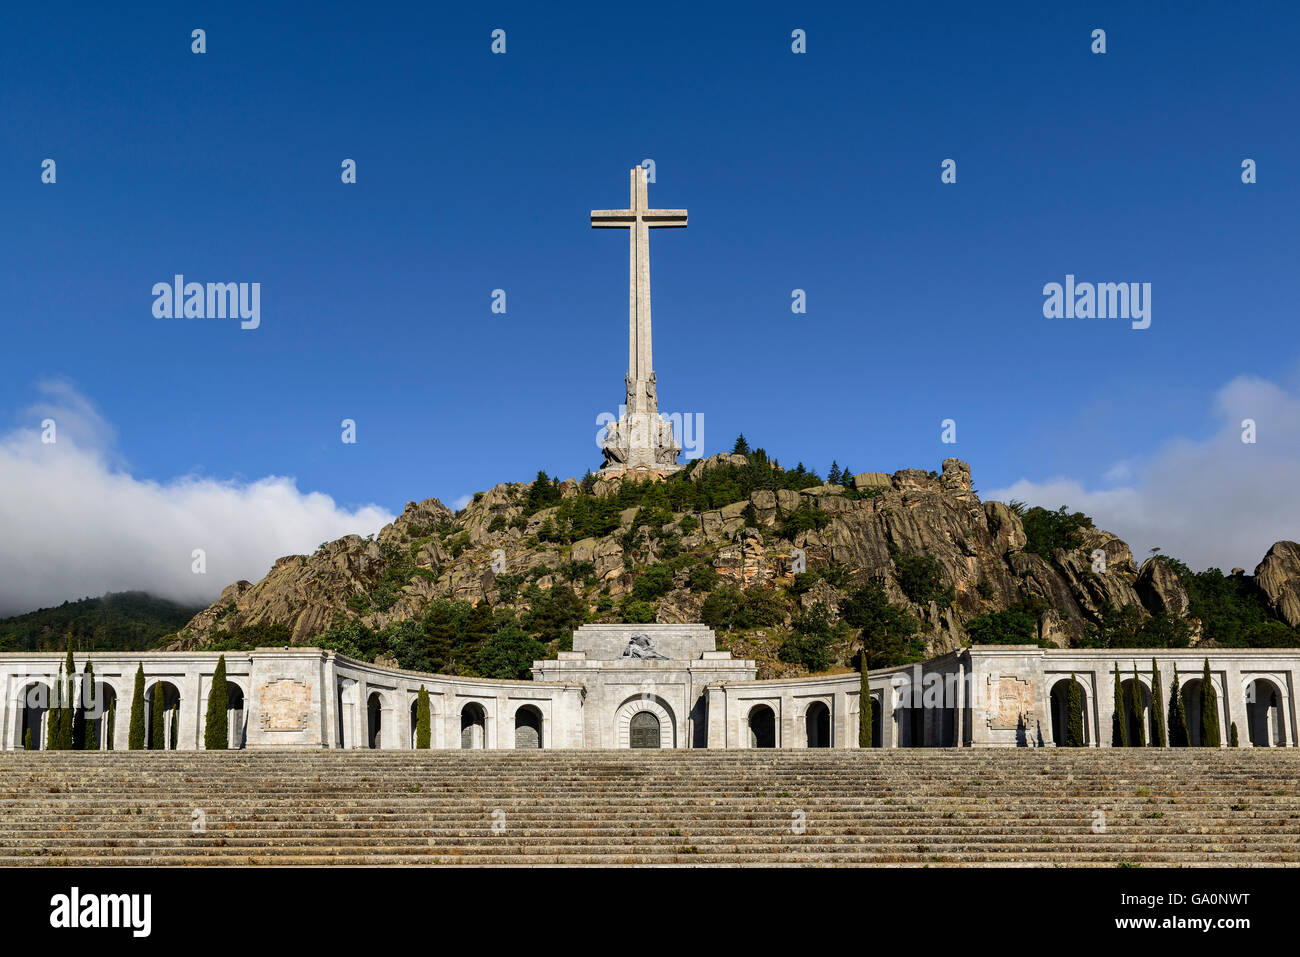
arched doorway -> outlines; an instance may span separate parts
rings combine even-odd
[[[367,747],[371,749],[382,749],[382,742],[383,705],[381,696],[376,692],[372,692],[367,698]]]
[[[515,716],[515,749],[540,749],[542,745],[542,715],[536,707],[526,704],[518,709]]]
[[[149,750],[175,750],[179,742],[180,690],[169,681],[160,680],[147,687],[145,696],[146,744]],[[161,723],[157,721],[158,713],[155,709],[155,700],[161,698]]]
[[[470,702],[463,707],[461,715],[461,749],[482,749],[486,747],[486,714],[484,708],[478,703]]]
[[[1070,717],[1069,706],[1070,678],[1059,679],[1052,687],[1050,694],[1051,723],[1053,743],[1058,747],[1067,747],[1067,737]],[[1079,716],[1082,732],[1081,746],[1088,746],[1090,742],[1090,729],[1087,717],[1087,692],[1082,682],[1074,679],[1079,691]]]
[[[1253,747],[1268,747],[1285,746],[1286,741],[1285,726],[1282,709],[1282,696],[1276,684],[1269,679],[1254,679],[1247,688],[1246,702],[1248,737]]]
[[[229,749],[242,749],[246,742],[245,713],[245,700],[242,688],[233,682],[227,681],[227,717],[229,733],[228,745]]]
[[[629,747],[634,748],[645,748],[656,749],[660,747],[661,731],[660,722],[656,715],[649,711],[639,711],[631,717],[629,724]]]
[[[1188,737],[1190,746],[1197,747],[1203,746],[1201,700],[1203,679],[1198,677],[1185,681],[1180,689],[1188,728]],[[1226,735],[1219,706],[1218,697],[1210,686],[1215,709],[1219,716],[1220,743],[1226,742]]]
[[[409,748],[416,749],[418,744],[417,740],[418,708],[418,697],[411,701],[409,709]],[[431,733],[432,731],[432,721],[431,723]]]
[[[1151,693],[1140,680],[1136,681],[1136,687],[1140,704],[1140,717],[1136,716],[1132,705],[1135,687],[1135,679],[1129,678],[1121,682],[1125,713],[1127,736],[1130,746],[1136,746],[1139,739],[1149,744],[1152,738],[1152,708]]]
[[[93,691],[88,690],[85,702],[85,727],[86,747],[90,750],[113,750],[117,718],[118,701],[115,689],[105,682],[94,682]]]
[[[46,747],[47,722],[52,693],[50,686],[41,681],[34,681],[25,686],[20,693],[19,701],[20,705],[18,717],[16,747],[40,751]]]
[[[749,744],[751,748],[776,748],[776,740],[775,715],[771,706],[760,704],[753,707],[749,712],[748,721],[750,739]]]
[[[882,716],[882,708],[881,701],[873,695],[870,699],[870,704],[872,719],[872,746],[875,748],[881,748],[883,739]]]
[[[832,746],[831,735],[830,710],[824,702],[817,701],[810,704],[805,715],[806,743],[808,748],[828,748]]]

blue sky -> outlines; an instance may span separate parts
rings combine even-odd
[[[1289,465],[1281,420],[1260,426],[1259,449],[1220,442],[1242,408],[1277,417],[1295,409],[1298,14],[1293,5],[1099,4],[924,5],[600,5],[563,11],[536,4],[380,7],[322,3],[276,13],[259,4],[167,4],[122,13],[100,6],[8,7],[0,17],[3,350],[0,354],[0,424],[27,442],[51,383],[90,409],[106,473],[165,488],[204,479],[236,486],[285,475],[301,493],[323,492],[348,517],[434,495],[449,503],[497,482],[597,468],[596,415],[618,410],[626,361],[626,239],[588,226],[589,209],[626,205],[628,168],[653,158],[652,204],[690,209],[690,228],[651,235],[656,361],[662,410],[704,415],[704,453],[727,450],[740,430],[789,465],[935,468],[950,454],[971,462],[977,489],[1074,496],[1107,509],[1108,491],[1153,496],[1154,464],[1193,447],[1204,485],[1232,472],[1255,484]],[[1123,321],[1044,319],[1042,287],[1071,273],[1081,280],[1152,283],[1152,327],[1138,332]],[[153,317],[151,287],[179,272],[191,280],[261,282],[261,325]],[[1154,526],[1141,499],[1111,521],[1117,532],[1207,559],[1224,543],[1222,532]],[[1294,475],[1273,485],[1266,525],[1295,538]],[[1252,526],[1217,564],[1259,560],[1266,528]],[[274,539],[286,551],[312,547],[301,529]],[[807,290],[808,314],[791,314],[792,289]],[[507,291],[507,315],[490,313],[492,289]],[[340,183],[342,159],[357,160],[357,184]],[[492,29],[506,29],[507,54],[490,53]],[[792,29],[807,30],[807,54],[790,52]],[[340,442],[342,419],[357,420],[357,444]],[[193,28],[207,30],[207,53],[190,53]],[[1107,53],[1090,53],[1092,29],[1106,29]],[[944,418],[957,420],[957,444],[939,441]],[[957,160],[957,183],[939,182],[943,159]],[[1258,162],[1258,183],[1240,182],[1245,157]],[[57,161],[57,184],[42,184],[40,162]]]

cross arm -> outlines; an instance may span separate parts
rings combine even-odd
[[[593,228],[626,228],[637,221],[636,210],[591,210],[591,224]]]
[[[643,212],[643,218],[648,227],[687,227],[687,209],[651,209]]]

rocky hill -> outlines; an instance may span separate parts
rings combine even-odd
[[[323,545],[315,554],[281,557],[261,582],[236,581],[176,635],[172,649],[253,645],[271,629],[294,644],[325,643],[342,628],[381,636],[457,601],[484,611],[489,630],[508,620],[528,628],[540,606],[554,604],[576,621],[707,621],[719,628],[722,646],[759,659],[761,676],[848,666],[860,635],[840,618],[846,601],[867,583],[879,582],[888,601],[912,617],[916,631],[899,658],[942,653],[972,640],[1035,640],[1050,646],[1210,642],[1194,606],[1224,591],[1237,603],[1226,614],[1244,643],[1300,644],[1300,544],[1274,544],[1253,575],[1215,573],[1207,586],[1176,560],[1153,556],[1138,564],[1126,543],[1080,516],[979,499],[967,464],[953,458],[938,472],[863,473],[832,484],[803,469],[783,470],[760,451],[704,459],[665,481],[539,480],[495,486],[455,513],[435,499],[408,503],[400,517],[369,539],[354,535]],[[540,626],[531,629],[548,654],[564,647],[563,626],[549,636]],[[428,665],[472,674],[473,657]],[[822,642],[812,653],[795,639]]]

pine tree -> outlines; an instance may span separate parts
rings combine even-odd
[[[1151,746],[1167,747],[1168,743],[1163,703],[1164,699],[1160,672],[1154,656],[1152,662],[1153,669],[1152,702],[1153,731],[1151,741]]]
[[[1168,724],[1169,746],[1174,747],[1189,747],[1189,736],[1176,663],[1175,663],[1168,714]]]
[[[81,750],[98,750],[100,733],[104,717],[99,710],[101,703],[97,697],[97,690],[94,678],[93,664],[88,659],[83,673],[81,694],[79,700],[79,713],[82,727],[81,736]],[[87,719],[87,708],[89,708],[89,713],[99,715],[99,717]]]
[[[1067,706],[1069,711],[1066,734],[1066,747],[1084,747],[1082,690],[1073,671],[1067,691]]]
[[[228,714],[229,694],[224,655],[220,655],[209,694],[204,735],[204,748],[208,750],[226,750],[229,745],[229,723]]]
[[[841,470],[841,477],[840,484],[845,487],[851,487],[853,483],[853,471],[847,466]]]
[[[859,719],[859,737],[858,744],[860,748],[873,748],[874,734],[872,723],[872,713],[867,656],[864,648],[861,655],[860,668]]]
[[[751,451],[746,439],[741,432],[733,446],[732,454],[749,455]]]
[[[1112,747],[1122,747],[1127,748],[1129,745],[1127,731],[1125,696],[1123,691],[1117,662],[1114,670],[1113,719]]]
[[[1204,662],[1204,668],[1201,686],[1201,731],[1202,747],[1219,747],[1221,743],[1220,725],[1218,717],[1217,698],[1212,685],[1210,668],[1207,657]]]
[[[429,749],[431,740],[431,728],[430,699],[426,688],[421,684],[418,694],[416,708],[416,749]]]
[[[136,672],[130,717],[128,746],[129,750],[143,750],[145,746],[144,689],[145,681],[142,664]]]
[[[841,481],[841,471],[837,461],[833,460],[832,466],[831,466],[826,480],[828,484],[838,485]]]
[[[1233,748],[1239,747],[1239,742],[1237,726],[1235,722],[1230,723],[1230,733],[1229,746]]]
[[[1138,679],[1135,662],[1134,664],[1132,684],[1130,699],[1132,722],[1136,730],[1136,739],[1130,743],[1132,747],[1146,747],[1143,695],[1143,689]]]

